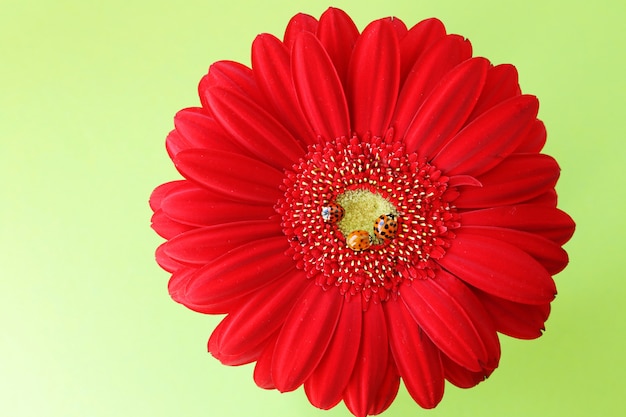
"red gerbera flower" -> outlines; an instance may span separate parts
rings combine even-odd
[[[318,20],[302,13],[292,18],[282,41],[267,33],[257,37],[252,46],[252,68],[229,61],[214,63],[199,84],[201,107],[184,109],[175,116],[175,129],[167,137],[167,150],[184,179],[159,186],[151,196],[154,229],[167,240],[157,251],[158,264],[173,274],[168,287],[173,299],[198,312],[227,315],[210,337],[208,350],[224,364],[239,365],[256,361],[254,378],[259,387],[289,392],[303,385],[311,404],[327,410],[343,400],[354,416],[382,413],[391,403],[402,379],[413,399],[424,408],[435,407],[443,396],[445,379],[464,389],[478,384],[497,367],[500,356],[498,332],[524,340],[541,336],[556,290],[552,276],[565,268],[569,258],[561,246],[571,238],[575,225],[568,215],[556,208],[555,184],[560,170],[554,159],[540,152],[547,137],[543,123],[537,119],[538,102],[534,96],[521,94],[513,65],[491,65],[486,58],[472,57],[471,43],[462,37],[446,33],[441,21],[429,18],[408,29],[399,18],[375,20],[361,32],[343,11],[329,8]]]

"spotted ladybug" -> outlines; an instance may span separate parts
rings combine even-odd
[[[398,223],[395,215],[390,213],[391,214],[382,215],[375,220],[374,225],[374,233],[377,238],[382,240],[393,239],[397,232],[398,227]]]
[[[344,217],[345,211],[343,207],[336,203],[331,202],[327,206],[323,206],[321,212],[322,218],[325,222],[332,223],[336,223],[340,221]]]
[[[362,251],[367,250],[371,246],[372,240],[371,236],[367,231],[363,230],[355,230],[349,234],[346,240],[348,247],[355,251]]]

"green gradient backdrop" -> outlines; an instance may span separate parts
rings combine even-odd
[[[257,389],[251,378],[252,367],[225,368],[205,352],[206,339],[218,320],[191,312],[169,300],[166,288],[167,276],[153,262],[153,250],[161,241],[149,228],[148,195],[154,186],[177,177],[162,145],[177,109],[197,104],[196,85],[210,63],[223,58],[249,63],[249,47],[255,35],[263,31],[281,35],[288,18],[300,10],[318,16],[329,4],[310,1],[188,1],[176,7],[173,2],[118,0],[105,2],[0,0],[0,228],[2,235],[0,255],[0,415],[63,417],[350,416],[343,405],[327,413],[310,407],[302,391],[282,395]],[[358,1],[334,2],[352,15],[361,29],[371,19],[395,14],[410,24],[435,15],[443,20],[449,31],[469,37],[477,53],[497,63],[512,62],[518,67],[523,90],[541,99],[540,115],[550,131],[546,151],[556,157],[564,170],[558,188],[561,206],[577,220],[578,232],[567,246],[572,261],[568,269],[557,277],[559,292],[544,338],[531,342],[502,338],[503,354],[500,369],[485,383],[469,391],[448,387],[443,401],[435,411],[420,410],[403,390],[385,416],[623,416],[626,282],[621,234],[625,228],[624,163],[625,116],[625,3],[621,1],[520,1],[510,4],[497,0],[459,1]]]

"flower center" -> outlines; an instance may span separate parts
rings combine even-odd
[[[396,292],[403,281],[432,278],[438,266],[435,260],[442,257],[454,236],[453,230],[459,226],[457,213],[450,202],[456,194],[448,188],[448,178],[433,166],[419,159],[416,154],[407,154],[400,143],[389,138],[338,138],[334,143],[311,146],[303,159],[287,172],[284,184],[285,197],[278,202],[276,209],[281,216],[283,231],[290,240],[291,248],[287,254],[296,260],[297,267],[306,271],[308,277],[324,287],[338,287],[340,292],[348,297],[360,295],[366,304],[373,298],[383,302]]]
[[[374,232],[375,222],[382,215],[392,214],[397,217],[398,212],[394,205],[379,194],[366,189],[357,189],[353,190],[348,190],[341,195],[337,196],[336,201],[345,211],[343,219],[336,224],[346,239],[353,232],[357,230],[363,230],[368,232],[371,236],[374,243],[382,243],[382,239],[378,238]]]

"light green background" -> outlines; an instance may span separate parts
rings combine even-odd
[[[268,0],[256,3],[243,0],[174,2],[115,0],[105,2],[0,0],[0,416],[102,417],[350,416],[343,405],[327,413],[309,406],[302,390],[284,395],[256,388],[251,378],[252,367],[226,368],[206,353],[205,342],[218,319],[190,312],[169,299],[166,288],[168,276],[153,262],[153,250],[161,241],[149,228],[148,194],[155,185],[178,177],[162,146],[176,110],[197,104],[196,84],[211,63],[223,58],[249,63],[249,47],[255,35],[263,31],[281,35],[290,16],[301,10],[319,17],[328,5],[321,2]],[[503,356],[499,370],[485,383],[468,391],[449,386],[443,401],[435,411],[420,410],[403,389],[385,416],[621,416],[624,411],[626,269],[624,265],[625,200],[624,185],[626,5],[623,1],[407,1],[354,1],[335,2],[351,14],[360,28],[375,18],[396,14],[409,24],[434,15],[443,20],[449,31],[471,38],[475,52],[497,63],[512,62],[519,68],[522,91],[538,95],[541,101],[540,116],[548,125],[549,139],[546,151],[558,158],[563,170],[559,184],[560,204],[578,223],[577,233],[567,246],[572,262],[556,279],[559,291],[544,338],[529,342],[502,337]]]

